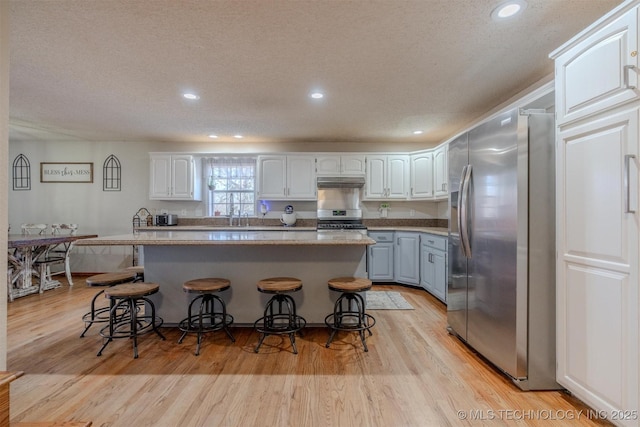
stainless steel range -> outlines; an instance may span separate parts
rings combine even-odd
[[[361,191],[364,185],[364,177],[317,177],[318,198],[317,203],[317,217],[318,221],[317,226],[317,231],[337,231],[356,230],[366,233],[366,227],[362,221],[362,211],[360,206],[361,198]]]

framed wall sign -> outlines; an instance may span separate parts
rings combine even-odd
[[[74,162],[70,163],[52,162],[53,163],[40,162],[40,182],[45,183],[93,183],[93,163],[84,163]]]

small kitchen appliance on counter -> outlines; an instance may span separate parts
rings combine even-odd
[[[154,218],[154,225],[159,226],[174,226],[178,225],[178,215],[174,214],[161,214],[159,215],[155,215]]]
[[[295,225],[297,218],[296,214],[293,209],[293,205],[287,205],[280,219],[281,223],[288,227],[295,226]]]

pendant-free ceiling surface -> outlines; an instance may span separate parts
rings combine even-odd
[[[10,140],[33,139],[36,134],[100,141],[229,141],[242,134],[244,141],[323,142],[374,142],[436,144],[455,134],[474,119],[554,71],[548,54],[622,1],[616,0],[528,0],[525,11],[513,19],[496,23],[490,13],[501,0],[326,0],[312,1],[240,0],[10,0]],[[182,98],[185,91],[199,95],[197,101]],[[315,90],[325,95],[319,100],[309,96]]]

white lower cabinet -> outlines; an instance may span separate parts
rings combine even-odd
[[[639,426],[639,311],[639,244],[638,165],[639,109],[635,108],[624,112],[601,115],[586,123],[561,130],[558,135],[557,190],[558,195],[557,270],[557,381],[593,408],[605,411],[616,425]]]
[[[447,238],[432,235],[424,233],[420,237],[420,284],[423,288],[442,301],[446,303],[447,271]]]
[[[414,232],[395,232],[395,245],[394,254],[395,261],[394,265],[395,277],[395,281],[399,283],[418,286],[420,283],[420,272],[419,268],[420,254],[420,233]]]
[[[368,273],[369,280],[382,282],[394,280],[394,232],[390,232],[369,232],[369,236],[376,241],[377,244],[369,246],[367,251]]]

